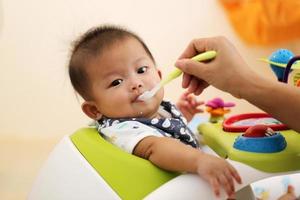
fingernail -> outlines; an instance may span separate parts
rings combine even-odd
[[[182,60],[177,60],[175,63],[176,68],[177,67],[181,67],[184,61]]]
[[[181,60],[177,60],[175,63],[175,66],[179,67],[183,67],[183,66],[188,59],[179,59]]]

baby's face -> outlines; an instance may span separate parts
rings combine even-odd
[[[138,96],[144,92],[153,88],[160,80],[160,73],[147,53],[139,41],[133,38],[127,38],[114,44],[106,49],[97,57],[90,62],[87,70],[91,83],[91,95],[98,111],[103,115],[110,118],[142,117],[153,118],[157,113],[158,108],[163,98],[163,88],[151,99],[145,102],[137,100]]]

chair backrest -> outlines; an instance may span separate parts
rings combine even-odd
[[[167,172],[155,166],[149,161],[127,153],[111,144],[102,138],[95,128],[81,128],[72,135],[70,137],[72,141],[78,150],[98,173],[122,199],[127,199],[131,200],[143,198],[160,186],[178,175],[177,173]]]

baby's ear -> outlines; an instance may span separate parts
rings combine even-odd
[[[86,115],[92,119],[97,120],[99,120],[102,116],[102,115],[98,110],[98,109],[96,105],[93,101],[85,101],[82,105],[81,107],[83,111]]]
[[[158,68],[157,70],[158,74],[160,78],[161,80],[162,78],[162,74],[160,70]]]

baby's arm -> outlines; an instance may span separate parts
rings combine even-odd
[[[196,173],[209,182],[217,196],[220,195],[220,187],[222,186],[228,195],[234,194],[234,179],[239,183],[241,183],[241,179],[239,175],[235,169],[227,162],[223,159],[202,152],[198,149],[193,148],[188,145],[186,145],[175,139],[166,137],[162,137],[148,136],[141,140],[136,146],[133,153],[138,156],[150,160],[154,164],[163,169],[172,171]]]

